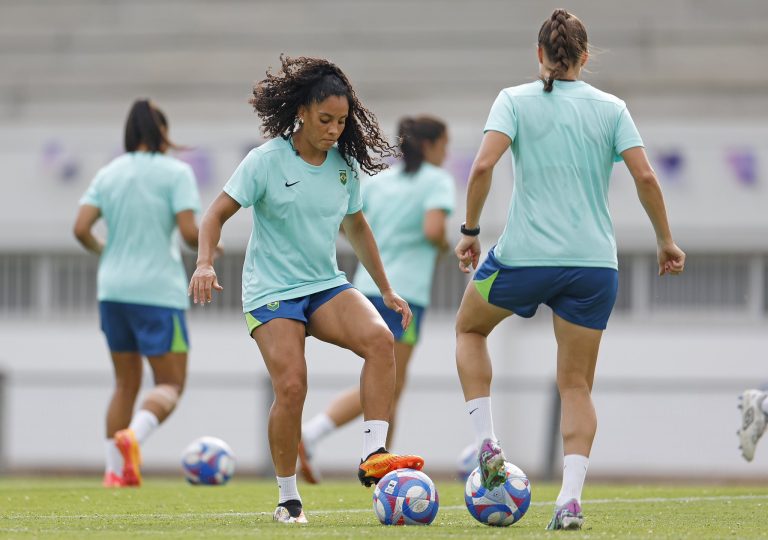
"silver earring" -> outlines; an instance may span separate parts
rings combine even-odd
[[[303,126],[304,122],[304,119],[300,117],[299,120],[299,124]]]

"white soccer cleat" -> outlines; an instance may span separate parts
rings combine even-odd
[[[766,430],[766,416],[762,409],[762,404],[766,397],[766,393],[762,391],[754,389],[750,389],[743,392],[739,399],[741,403],[737,406],[741,411],[741,415],[742,419],[740,428],[737,433],[740,439],[740,448],[743,456],[746,461],[751,462],[754,456],[756,445],[760,438]]]
[[[277,506],[273,515],[273,521],[286,524],[307,524],[308,522],[302,508],[296,516],[292,516],[289,510],[283,506]]]

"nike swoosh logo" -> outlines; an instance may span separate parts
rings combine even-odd
[[[285,187],[290,187],[294,185],[295,185],[301,181],[297,181],[292,183],[288,183],[288,181],[285,182]]]
[[[363,432],[367,434],[370,433],[371,433],[371,429],[368,429]]]
[[[470,416],[472,414],[479,409],[479,408],[480,407],[476,408],[469,412]]]

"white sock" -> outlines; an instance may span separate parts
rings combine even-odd
[[[113,437],[105,440],[105,465],[106,472],[112,472],[121,477],[123,470],[123,458],[119,450],[116,446]]]
[[[472,423],[475,434],[475,441],[478,449],[482,443],[486,439],[498,440],[494,432],[491,408],[491,396],[473,399],[466,402],[466,409]]]
[[[336,429],[338,427],[326,413],[322,413],[315,416],[302,426],[302,441],[308,454],[312,454],[317,444],[321,440]]]
[[[576,499],[580,505],[582,491],[589,463],[589,458],[575,454],[565,455],[563,461],[563,481],[561,490],[556,501],[556,506],[560,506],[572,499]]]
[[[363,440],[362,459],[365,460],[369,455],[378,450],[385,447],[389,424],[388,422],[380,420],[369,420],[363,422]]]
[[[282,477],[276,476],[279,492],[279,504],[290,500],[297,500],[301,501],[297,486],[297,479],[295,473],[293,476],[287,477]]]
[[[144,443],[144,442],[159,424],[157,417],[152,413],[145,409],[140,409],[132,418],[129,428],[134,431],[137,440],[140,445]]]

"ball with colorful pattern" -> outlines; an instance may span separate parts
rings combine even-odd
[[[486,525],[503,527],[511,525],[521,519],[528,509],[531,501],[531,495],[530,482],[523,471],[511,463],[505,461],[506,480],[503,484],[493,489],[489,490],[482,486],[480,469],[476,468],[470,475],[466,482],[465,489],[465,503],[471,515],[478,521]]]
[[[422,472],[411,469],[400,469],[386,474],[377,484],[373,496],[373,509],[380,522],[385,525],[428,525],[433,522],[437,514],[439,506],[438,494],[433,482],[427,475]]]
[[[235,459],[231,448],[222,440],[215,437],[206,436],[195,440],[185,449],[182,455],[182,467],[186,480],[192,485],[222,485],[227,483],[234,473]]]

